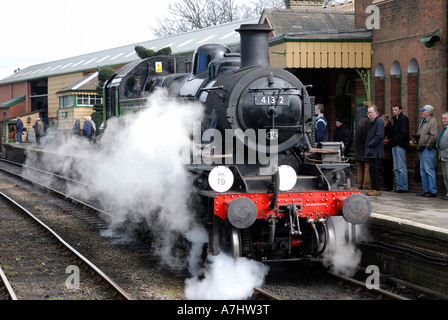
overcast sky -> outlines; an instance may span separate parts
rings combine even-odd
[[[86,0],[66,1],[44,0],[2,0],[0,6],[0,80],[13,73],[16,68],[24,68],[28,66],[121,46],[150,40],[155,38],[151,28],[155,26],[156,17],[166,16],[168,4],[176,0]]]

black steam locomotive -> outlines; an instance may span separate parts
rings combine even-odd
[[[241,53],[233,53],[225,45],[209,44],[198,47],[193,56],[161,56],[149,58],[126,65],[107,81],[104,88],[105,118],[122,115],[130,110],[141,109],[155,88],[165,88],[171,96],[181,99],[199,101],[205,106],[205,116],[202,124],[201,157],[187,166],[194,178],[194,185],[203,208],[198,213],[209,233],[208,253],[216,255],[222,250],[241,256],[264,260],[318,258],[326,250],[334,234],[330,217],[342,215],[351,224],[360,224],[367,220],[371,212],[371,205],[367,197],[350,187],[350,166],[343,158],[343,144],[329,142],[316,145],[314,141],[314,107],[304,84],[290,72],[269,66],[268,35],[271,29],[261,24],[242,25],[238,31],[241,37]]]

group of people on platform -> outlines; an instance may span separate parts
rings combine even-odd
[[[380,160],[383,168],[383,189],[400,193],[408,193],[408,174],[406,157],[407,151],[410,147],[410,138],[409,119],[403,112],[402,105],[394,104],[392,108],[392,120],[386,115],[379,116],[378,108],[374,105],[368,106],[367,115],[357,122],[354,160],[357,166],[359,189],[372,189],[365,194],[369,196],[377,196],[381,195],[379,172]],[[430,105],[426,105],[420,109],[422,119],[417,132],[413,134],[411,142],[416,146],[419,156],[419,168],[415,167],[415,172],[421,180],[423,190],[415,195],[425,197],[437,197],[435,158],[437,154],[441,165],[444,182],[447,192],[441,199],[448,200],[448,111],[442,114],[443,129],[439,131],[438,120],[433,116],[434,108]],[[329,129],[327,121],[324,116],[324,108],[322,104],[316,104],[316,142],[322,142],[329,141]],[[333,135],[333,141],[343,141],[345,148],[344,154],[347,158],[352,141],[350,129],[344,125],[342,118],[336,118],[336,128]],[[393,178],[395,174],[396,189],[393,189]]]
[[[96,126],[92,120],[90,116],[86,116],[84,124],[81,130],[79,117],[75,115],[75,121],[74,125],[73,130],[74,135],[82,136],[86,138],[91,142],[95,140],[95,136]],[[32,127],[33,127],[35,133],[35,137],[38,148],[45,148],[46,144],[46,136],[48,125],[40,118],[36,118],[34,123]],[[17,119],[16,129],[11,131],[13,134],[11,134],[11,138],[14,138],[14,134],[17,137],[17,143],[23,143],[22,136],[24,129],[23,123],[19,116]]]
[[[80,124],[80,120],[78,116],[74,116],[75,121],[73,131],[74,135],[81,135],[87,139],[91,142],[95,141],[95,136],[96,126],[94,122],[89,115],[84,117],[84,123],[83,128],[81,131]]]
[[[34,130],[35,134],[36,144],[37,142],[38,147],[42,147],[44,148],[46,144],[45,135],[48,127],[46,123],[40,118],[36,118],[34,123],[32,126]],[[14,134],[16,137],[16,143],[21,144],[23,143],[23,134],[28,130],[24,126],[23,122],[19,116],[17,116],[17,121],[15,129],[12,126],[9,138],[14,139]]]
[[[40,118],[36,118],[34,123],[32,127],[33,127],[35,133],[35,137],[38,149],[39,148],[45,149],[46,145],[46,137],[45,137],[47,130],[48,127],[44,120]]]

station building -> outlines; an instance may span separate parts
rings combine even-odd
[[[126,64],[141,59],[136,55],[135,46],[141,46],[156,51],[169,46],[174,54],[192,54],[198,45],[208,42],[221,43],[232,47],[239,45],[239,33],[234,31],[243,23],[257,23],[259,19],[255,18],[226,24],[218,27],[204,29],[174,36],[153,40],[86,54],[31,66],[18,70],[0,81],[0,113],[2,143],[8,142],[8,138],[17,121],[15,117],[20,116],[23,122],[26,122],[31,113],[32,123],[36,117],[42,118],[49,126],[57,124],[59,130],[67,130],[73,128],[74,116],[78,115],[83,126],[83,117],[92,112],[93,105],[101,101],[102,97],[96,97],[97,92],[80,84],[90,75],[96,74],[99,68],[107,66],[117,70]]]

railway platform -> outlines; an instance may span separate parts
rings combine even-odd
[[[362,266],[376,265],[386,274],[390,276],[444,295],[444,299],[448,299],[448,234],[448,201],[441,199],[439,194],[437,198],[417,197],[415,192],[399,193],[383,191],[380,197],[369,197],[372,204],[372,213],[365,226],[359,243],[362,253]]]
[[[396,228],[423,236],[432,237],[442,240],[448,241],[448,201],[440,199],[440,195],[436,198],[430,198],[418,196],[414,192],[402,193],[396,193],[392,191],[383,191],[381,196],[373,197],[369,197],[372,204],[372,214],[369,219],[371,223],[381,223],[382,225]]]

